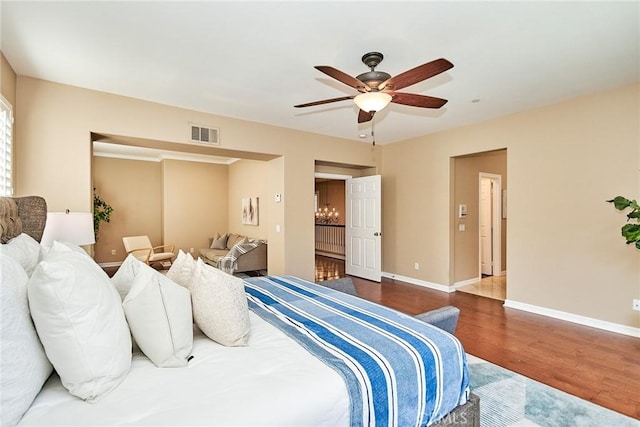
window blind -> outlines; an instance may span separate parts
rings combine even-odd
[[[13,151],[12,147],[13,115],[12,106],[5,98],[0,95],[0,182],[0,196],[13,196],[13,180],[12,173]]]

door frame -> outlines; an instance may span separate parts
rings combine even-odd
[[[502,275],[501,254],[501,239],[502,233],[501,229],[502,221],[501,209],[502,205],[502,175],[482,172],[479,172],[478,185],[478,202],[479,210],[481,206],[480,200],[481,196],[481,183],[482,179],[489,179],[493,182],[492,191],[492,252],[493,264],[492,269],[494,277]],[[480,212],[478,212],[478,277],[482,277],[481,263],[482,255],[482,248],[480,234]]]

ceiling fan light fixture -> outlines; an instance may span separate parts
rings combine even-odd
[[[386,107],[392,100],[392,96],[387,93],[381,92],[366,92],[368,93],[363,93],[355,97],[354,100],[355,104],[362,110],[366,112],[376,112],[380,111]]]

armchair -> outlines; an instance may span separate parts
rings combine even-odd
[[[153,247],[148,236],[131,236],[122,238],[125,249],[128,254],[132,254],[141,261],[149,265],[159,262],[167,262],[171,263],[173,258],[175,257],[175,244],[167,244]],[[160,253],[156,251],[161,250]]]

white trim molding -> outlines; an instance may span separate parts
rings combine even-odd
[[[121,266],[123,262],[121,261],[119,262],[114,262],[98,263],[99,266],[104,268],[117,267]]]
[[[449,293],[455,292],[455,287],[438,284],[409,277],[403,276],[397,274],[386,272],[381,273],[382,276],[393,280],[397,280],[408,283],[432,289],[444,292]]]
[[[454,283],[453,288],[457,289],[461,287],[473,284],[478,283],[481,281],[481,277],[475,277],[477,278],[473,278]]]
[[[640,338],[640,328],[636,328],[592,318],[561,311],[510,300],[505,300],[504,307],[516,309],[542,315],[582,325],[596,328],[633,337]]]

